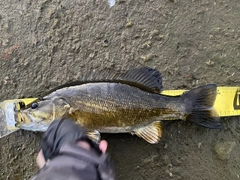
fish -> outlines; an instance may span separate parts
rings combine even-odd
[[[17,120],[16,126],[22,129],[34,131],[46,131],[50,123],[56,119],[61,119],[65,117],[70,117],[80,125],[87,129],[89,135],[96,139],[100,139],[100,133],[129,133],[134,134],[147,141],[148,143],[155,144],[159,142],[163,135],[163,125],[162,121],[169,120],[181,120],[188,121],[201,126],[214,129],[221,128],[221,123],[218,115],[213,107],[217,92],[217,84],[211,84],[203,85],[192,89],[178,96],[169,96],[161,94],[163,88],[161,75],[158,70],[147,67],[134,67],[123,73],[107,75],[93,79],[82,81],[78,81],[74,83],[62,86],[56,89],[44,97],[38,99],[29,105],[16,111],[15,115]]]

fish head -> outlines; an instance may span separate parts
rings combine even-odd
[[[21,109],[15,113],[16,125],[16,127],[18,127],[22,129],[34,131],[46,131],[51,122],[56,119],[61,119],[66,113],[70,107],[70,106],[64,99],[60,98],[56,98],[54,99],[45,99],[41,101],[37,102],[34,102],[29,105],[25,109]]]

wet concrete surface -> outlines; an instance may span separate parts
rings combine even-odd
[[[93,69],[102,70],[120,71],[135,65],[143,65],[158,69],[162,73],[164,89],[190,89],[199,85],[210,83],[215,83],[220,86],[240,86],[240,31],[239,27],[240,5],[237,0],[233,1],[180,1],[176,0],[162,1],[133,1],[117,0],[114,6],[110,7],[107,1],[88,0],[84,1],[48,0],[15,0],[11,1],[3,0],[0,3],[0,101],[17,98],[28,97],[38,97],[56,86],[78,79],[86,72]],[[212,130],[196,126],[187,122],[164,122],[164,136],[160,143],[155,145],[150,145],[140,138],[126,134],[106,134],[102,137],[109,142],[109,150],[115,165],[118,179],[140,180],[151,179],[176,179],[180,180],[187,179],[217,179],[236,180],[240,179],[240,160],[239,156],[240,146],[240,117],[222,118],[223,126],[222,130]],[[42,134],[34,132],[20,130],[0,140],[0,179],[27,179],[37,172],[35,160]]]

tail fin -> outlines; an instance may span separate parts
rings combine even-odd
[[[214,104],[217,92],[217,85],[213,84],[209,84],[207,85],[201,86],[191,90],[183,94],[182,96],[186,105],[186,109],[187,115],[186,120],[188,120],[198,125],[210,128],[216,129],[221,128],[220,118],[219,117],[213,106]]]

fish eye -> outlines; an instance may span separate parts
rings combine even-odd
[[[31,107],[32,109],[36,109],[38,107],[38,103],[32,103]]]

